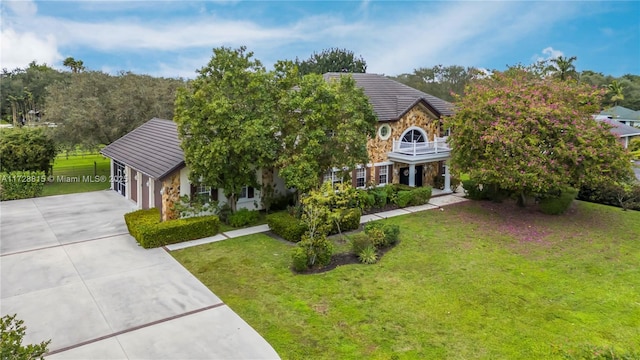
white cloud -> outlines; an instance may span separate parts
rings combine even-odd
[[[536,61],[544,61],[548,60],[555,59],[561,56],[565,56],[563,52],[559,50],[553,49],[553,47],[547,47],[542,50],[542,56],[541,56],[537,54],[533,57]]]
[[[32,17],[36,15],[37,11],[37,6],[33,0],[10,0],[8,1],[3,1],[3,4],[12,12],[14,16],[19,17]]]
[[[277,25],[262,25],[253,21],[200,14],[190,18],[167,18],[160,21],[144,20],[137,18],[121,18],[104,17],[100,20],[71,20],[38,15],[28,21],[12,20],[8,30],[3,30],[2,61],[5,62],[5,37],[30,44],[6,59],[23,66],[33,59],[25,60],[20,55],[31,58],[39,48],[39,61],[52,62],[62,60],[57,48],[80,48],[118,54],[133,53],[137,55],[162,52],[162,61],[147,61],[131,68],[145,66],[145,72],[163,76],[194,76],[194,70],[205,64],[208,59],[187,58],[181,54],[195,50],[208,57],[212,47],[246,45],[256,53],[256,57],[268,64],[280,59],[299,57],[304,58],[312,52],[335,46],[348,48],[367,60],[369,72],[392,74],[411,71],[415,68],[440,64],[479,65],[485,59],[510,50],[510,45],[545,28],[549,28],[556,21],[563,21],[579,6],[565,5],[547,16],[540,16],[544,11],[546,4],[508,2],[470,3],[435,3],[417,3],[412,13],[398,14],[379,14],[375,19],[369,11],[358,19],[346,19],[334,14],[318,14],[301,18],[292,23]],[[153,2],[115,2],[115,7],[128,6],[136,7],[155,6]],[[555,57],[563,53],[550,47],[542,51],[543,57]],[[79,2],[78,7],[106,6],[106,2]],[[32,23],[37,23],[40,29],[47,29],[47,35],[37,35],[32,32]],[[371,10],[369,0],[360,2],[360,9]],[[180,3],[169,3],[174,6]]]
[[[1,50],[0,55],[0,67],[12,70],[16,68],[25,68],[30,62],[35,61],[40,64],[45,63],[51,65],[61,60],[62,56],[58,51],[56,40],[53,35],[38,35],[32,32],[17,33],[11,28],[2,29],[0,37]]]

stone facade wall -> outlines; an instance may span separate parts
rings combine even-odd
[[[162,197],[162,221],[176,219],[180,216],[173,208],[174,203],[179,203],[180,199],[180,172],[176,171],[171,174],[163,180],[162,185],[163,190]]]
[[[369,162],[376,163],[388,161],[386,154],[392,150],[393,139],[399,140],[404,131],[413,126],[419,127],[426,132],[430,141],[440,134],[440,122],[435,115],[430,112],[421,104],[418,104],[411,109],[398,121],[387,122],[391,128],[391,136],[386,140],[381,140],[377,133],[378,129],[383,123],[379,123],[377,128],[375,138],[369,139],[367,145],[369,154]],[[395,166],[393,177],[395,179],[397,175]]]

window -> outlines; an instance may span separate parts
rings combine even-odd
[[[203,195],[209,196],[209,195],[211,191],[211,186],[199,185],[196,188],[196,193],[198,196]]]
[[[410,142],[408,143],[417,142],[425,142],[426,140],[423,132],[419,130],[415,129],[411,129],[404,134],[402,138],[402,142]]]
[[[358,168],[360,169],[356,169],[356,187],[360,188],[365,186],[366,176],[366,169],[364,168]]]
[[[254,188],[252,187],[245,186],[243,187],[242,187],[240,195],[238,198],[240,199],[244,198],[248,198],[249,199],[254,198]]]
[[[381,140],[387,140],[391,135],[391,128],[389,124],[383,124],[379,127],[378,131],[378,135]]]
[[[343,182],[342,177],[338,171],[329,171],[324,175],[323,179],[323,183],[328,181],[335,185]]]
[[[378,172],[378,184],[387,184],[388,182],[388,166],[384,165],[386,166],[380,166]]]

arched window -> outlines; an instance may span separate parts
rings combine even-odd
[[[418,143],[422,143],[426,142],[426,138],[425,134],[422,130],[416,128],[412,129],[406,130],[401,139],[402,142],[407,142],[411,143],[414,142]]]

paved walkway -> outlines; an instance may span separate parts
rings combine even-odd
[[[205,286],[161,248],[145,250],[127,232],[123,214],[132,210],[132,204],[111,190],[87,193],[0,202],[0,315],[15,314],[24,321],[27,328],[25,344],[51,339],[49,359],[277,359],[278,355],[261,336]]]
[[[373,214],[363,215],[360,220],[361,225],[370,221],[374,221],[402,215],[406,215],[417,212],[441,208],[441,207],[465,201],[467,200],[462,192],[449,194],[432,197],[427,204],[386,211]],[[267,224],[221,233],[214,236],[165,246],[167,250],[172,251],[224,240],[254,234],[267,232],[270,230]]]

